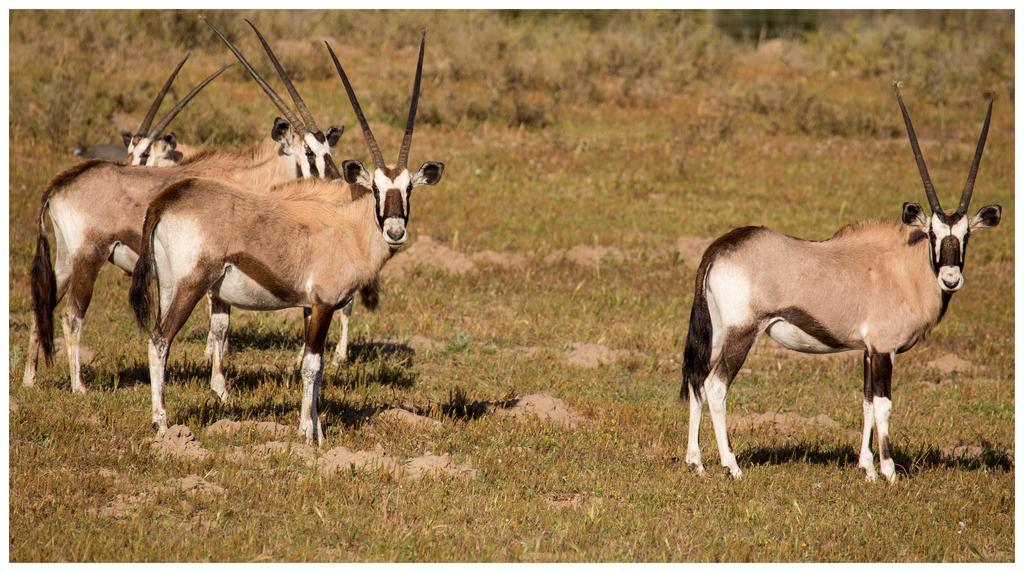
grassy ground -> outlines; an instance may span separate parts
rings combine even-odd
[[[427,235],[466,255],[484,250],[533,255],[516,271],[483,266],[458,277],[430,267],[387,278],[379,311],[355,310],[353,362],[327,371],[321,409],[329,447],[369,450],[378,445],[399,458],[442,452],[477,470],[475,479],[402,479],[379,473],[322,474],[297,456],[229,463],[231,447],[259,442],[254,433],[232,438],[207,435],[203,429],[222,418],[297,424],[301,382],[293,368],[300,314],[233,313],[229,378],[236,399],[223,406],[206,387],[206,311],[197,310],[173,347],[167,407],[173,423],[189,425],[212,456],[195,462],[162,458],[152,451],[145,346],[126,306],[128,278],[111,267],[102,271],[82,340],[95,354],[87,370],[88,396],[72,395],[62,355],[32,389],[20,386],[30,313],[28,277],[39,197],[51,175],[75,162],[66,151],[77,144],[105,142],[138,119],[167,70],[187,47],[196,51],[178,83],[194,81],[230,57],[191,13],[20,13],[11,16],[10,553],[12,561],[177,560],[892,560],[1010,561],[1014,553],[1013,237],[1014,233],[1013,26],[1005,14],[917,19],[905,13],[848,19],[800,36],[756,46],[728,39],[702,14],[534,14],[526,13],[250,14],[281,52],[320,121],[350,126],[336,157],[366,157],[351,112],[318,42],[328,36],[344,60],[384,149],[397,150],[415,54],[415,30],[425,22],[429,28],[422,110],[411,161],[442,160],[448,166],[441,186],[417,193],[410,226],[414,238]],[[973,206],[999,202],[1005,208],[1001,227],[971,240],[965,288],[929,339],[896,361],[892,430],[899,484],[866,484],[856,462],[861,413],[859,355],[824,361],[758,348],[733,386],[729,414],[788,413],[792,424],[732,431],[744,479],[733,483],[719,468],[708,421],[701,436],[708,476],[698,478],[684,468],[686,409],[678,400],[679,366],[695,271],[674,248],[679,236],[714,237],[738,225],[760,224],[816,240],[859,218],[898,215],[902,201],[925,201],[889,83],[900,76],[941,198],[952,203],[965,176],[984,112],[981,91],[995,89],[998,99]],[[256,87],[236,69],[210,87],[177,122],[179,141],[240,148],[264,137],[274,114]],[[587,419],[576,428],[483,412],[483,404],[543,392],[559,398]],[[579,245],[617,247],[623,254],[592,267],[543,260],[550,252]],[[579,341],[634,353],[593,370],[568,364],[565,355]],[[407,406],[442,422],[435,430],[384,422],[377,411]],[[193,473],[226,489],[221,494],[183,493],[164,484]],[[212,14],[267,69],[238,14]],[[980,367],[949,375],[926,365],[949,352]],[[414,334],[437,342],[435,349],[400,345]],[[835,424],[802,422],[826,414]],[[949,449],[976,446],[962,459]]]

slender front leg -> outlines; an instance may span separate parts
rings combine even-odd
[[[302,361],[303,395],[300,413],[300,431],[310,444],[323,445],[324,438],[318,412],[318,400],[323,370],[323,352],[334,309],[331,305],[315,305],[311,310],[306,329],[305,342],[305,351]]]
[[[39,338],[38,326],[33,313],[31,320],[30,336],[22,382],[23,386],[34,386],[36,378],[37,367],[40,351],[41,353]]]
[[[308,331],[311,313],[311,308],[303,308],[303,343],[296,359],[296,366],[301,368],[306,351],[305,334]]]
[[[877,475],[873,461],[873,455],[870,445],[874,422],[873,388],[872,377],[871,354],[865,350],[863,355],[864,383],[863,415],[864,420],[861,449],[859,459],[859,465],[865,472],[867,481],[876,481]]]
[[[889,420],[892,408],[891,396],[892,354],[884,354],[876,353],[871,356],[871,374],[873,390],[873,409],[877,432],[880,466],[880,470],[883,476],[891,483],[896,481],[896,476],[894,462],[891,456],[889,436]]]
[[[688,444],[686,458],[687,465],[693,467],[698,474],[704,474],[704,467],[701,460],[701,454],[699,446],[699,430],[701,422],[704,397],[704,391],[695,392],[692,386],[688,387],[689,397],[689,423]]]
[[[349,330],[349,322],[353,309],[355,300],[353,296],[341,310],[340,316],[341,328],[341,332],[332,361],[332,365],[337,365],[341,362],[347,361],[347,354]]]
[[[213,391],[223,402],[227,402],[229,397],[226,385],[226,380],[223,374],[223,357],[225,353],[227,336],[230,324],[230,306],[221,300],[214,298],[212,294],[208,294],[208,299],[210,303],[211,320],[210,335],[213,339],[212,354],[212,374],[210,384]]]
[[[213,302],[213,296],[212,292],[208,292],[207,295],[208,309],[211,320],[211,327],[209,333],[208,331],[207,344],[204,353],[207,360],[212,360],[214,350],[214,346],[216,343],[213,328],[213,323],[212,323],[214,315]]]

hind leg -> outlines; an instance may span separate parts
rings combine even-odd
[[[80,341],[85,315],[90,304],[95,283],[99,270],[105,262],[105,258],[80,256],[73,261],[68,297],[62,316],[62,325],[65,341],[65,349],[69,364],[72,389],[75,393],[83,394],[87,391],[81,375],[80,348]]]
[[[726,418],[726,400],[729,387],[745,360],[756,337],[757,330],[752,327],[745,328],[730,328],[725,331],[717,363],[713,362],[712,370],[704,384],[704,391],[708,404],[722,466],[728,470],[732,477],[739,479],[742,475],[733,452],[727,435]]]
[[[689,422],[688,441],[686,457],[686,461],[687,465],[693,467],[698,474],[704,474],[704,467],[701,460],[701,454],[699,446],[699,432],[702,416],[704,397],[704,391],[695,392],[693,386],[687,387],[689,398]]]
[[[347,356],[349,329],[349,322],[354,306],[354,296],[346,305],[342,307],[340,314],[341,331],[334,355],[332,361],[332,365],[336,366],[341,362],[347,361]]]
[[[305,336],[305,332],[308,330],[312,311],[311,308],[303,308],[303,343],[300,347],[296,361],[296,367],[302,367],[304,357],[306,353],[307,347]]]
[[[55,305],[59,304],[66,294],[72,277],[72,268],[66,246],[60,234],[59,229],[55,229],[55,237],[56,255],[54,265],[54,270],[56,285],[56,296],[54,300]],[[36,379],[39,356],[41,352],[39,327],[33,311],[31,318],[29,346],[26,355],[26,362],[23,377],[23,386],[34,386]]]
[[[161,284],[160,293],[160,317],[157,326],[151,334],[149,344],[149,363],[151,383],[152,413],[152,422],[160,436],[167,430],[167,416],[163,401],[163,397],[169,351],[174,338],[184,324],[199,301],[209,289],[216,277],[211,279],[204,281],[202,286],[196,287],[197,280],[182,280],[177,287],[172,287],[165,290]]]
[[[211,360],[212,374],[210,384],[212,391],[219,397],[222,402],[227,402],[228,396],[225,377],[222,370],[223,361],[230,322],[230,306],[221,300],[216,298],[211,293],[207,295],[210,305],[211,325],[209,334],[213,341]]]

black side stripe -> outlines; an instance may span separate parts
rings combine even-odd
[[[819,342],[827,347],[837,349],[843,347],[843,343],[836,338],[829,330],[816,319],[803,309],[796,307],[788,307],[773,313],[771,317],[781,318],[813,337]]]

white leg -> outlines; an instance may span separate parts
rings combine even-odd
[[[894,462],[891,457],[889,443],[889,420],[892,407],[890,399],[885,397],[874,397],[873,406],[874,414],[878,437],[878,444],[880,459],[880,470],[883,476],[891,483],[896,482],[896,476]]]
[[[208,292],[207,294],[208,310],[211,320],[211,327],[209,333],[208,331],[207,344],[204,353],[206,359],[211,360],[214,353],[214,347],[217,342],[213,330],[214,326],[213,325],[214,314],[213,305],[213,298],[212,293]]]
[[[151,384],[152,420],[159,436],[165,434],[167,427],[167,418],[163,403],[163,391],[169,345],[166,341],[160,338],[151,337],[149,344],[149,361]]]
[[[687,465],[692,466],[698,474],[704,474],[704,467],[701,460],[701,454],[699,446],[699,430],[701,422],[703,406],[703,390],[699,394],[695,393],[692,386],[688,388],[689,396],[689,424],[688,443],[686,457],[686,461]]]
[[[705,393],[708,403],[712,422],[720,455],[721,464],[728,469],[732,477],[739,479],[742,475],[728,441],[726,425],[726,409],[727,385],[724,379],[720,377],[716,371],[717,368],[713,368],[711,373],[705,383]]]
[[[210,302],[211,320],[210,335],[213,339],[212,354],[212,374],[210,383],[212,391],[224,402],[228,401],[228,392],[226,386],[226,380],[222,368],[227,335],[230,323],[230,307],[225,303],[212,300],[212,296],[208,295]]]
[[[69,363],[72,387],[73,392],[81,394],[86,393],[86,387],[81,376],[80,351],[80,338],[83,322],[82,318],[65,312],[62,318],[62,326],[65,338],[65,348]]]
[[[869,481],[875,481],[878,477],[873,462],[873,454],[870,447],[871,435],[873,430],[874,420],[874,407],[873,402],[866,399],[863,402],[863,412],[864,422],[861,449],[859,459],[859,466],[866,471],[866,479]]]
[[[322,355],[307,352],[302,361],[301,371],[303,382],[303,393],[300,414],[300,431],[305,437],[308,443],[318,445],[324,443],[319,419],[317,402],[323,368]]]
[[[337,365],[341,362],[347,361],[347,355],[349,328],[349,322],[354,306],[354,297],[342,309],[340,313],[341,331],[332,362],[332,365]]]

